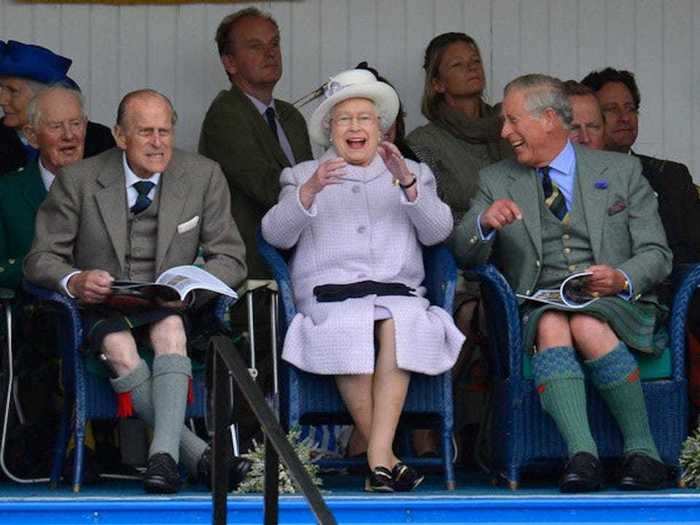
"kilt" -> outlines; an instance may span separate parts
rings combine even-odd
[[[619,339],[623,341],[629,348],[644,353],[655,355],[661,355],[668,343],[668,338],[664,325],[668,312],[666,308],[651,302],[640,301],[636,302],[630,302],[618,297],[603,297],[582,308],[573,308],[562,305],[554,305],[537,303],[533,301],[527,301],[520,307],[523,330],[523,344],[525,349],[532,353],[534,348],[538,324],[542,314],[548,311],[560,311],[570,313],[586,314],[608,323]]]

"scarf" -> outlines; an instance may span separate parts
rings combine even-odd
[[[494,162],[507,158],[513,157],[513,153],[509,143],[500,137],[502,123],[498,109],[481,102],[480,107],[481,117],[476,119],[468,119],[463,113],[452,108],[444,103],[440,104],[437,111],[439,117],[433,123],[458,138],[469,144],[482,144],[486,146],[489,158]]]

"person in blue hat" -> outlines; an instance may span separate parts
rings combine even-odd
[[[0,106],[4,115],[0,123],[0,176],[16,170],[37,159],[38,150],[31,145],[24,134],[23,129],[28,123],[27,108],[31,99],[40,91],[50,85],[60,85],[78,90],[77,84],[66,75],[73,61],[43,47],[11,40],[6,43],[0,40]],[[85,144],[85,157],[90,157],[114,147],[115,143],[108,127],[92,122],[88,122]]]

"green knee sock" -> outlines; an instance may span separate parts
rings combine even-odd
[[[150,370],[144,360],[140,360],[136,368],[130,374],[111,380],[115,392],[131,392],[132,401],[135,412],[149,427],[153,428],[154,420],[152,393],[152,382]],[[189,473],[193,475],[197,475],[197,465],[205,449],[208,445],[186,426],[182,424],[180,436],[179,454]]]
[[[179,462],[179,445],[181,430],[183,426],[186,408],[188,387],[191,374],[191,363],[188,357],[174,354],[156,356],[153,362],[152,387],[152,395],[154,419],[152,440],[149,455],[161,452],[165,452],[171,455],[175,460]]]
[[[575,350],[571,347],[552,347],[534,354],[533,360],[534,376],[543,409],[553,418],[568,447],[569,457],[579,452],[587,452],[597,457],[597,448],[591,433],[587,415],[584,376],[581,366],[576,357]]]
[[[639,371],[637,363],[625,344],[621,342],[609,353],[597,359],[585,362],[586,366],[590,373],[592,382],[599,391],[620,428],[624,439],[624,453],[639,452],[647,455],[655,459],[660,460],[649,426],[645,403],[639,377]]]

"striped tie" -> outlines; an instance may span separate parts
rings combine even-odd
[[[545,200],[545,204],[557,219],[563,222],[566,222],[568,218],[568,212],[564,196],[560,191],[557,185],[551,179],[549,173],[550,169],[549,165],[539,169],[542,176],[542,184]]]

